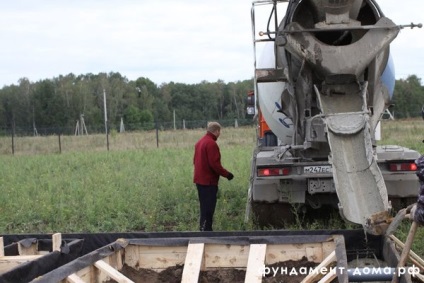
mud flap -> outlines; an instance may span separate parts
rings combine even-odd
[[[315,88],[321,107],[327,127],[327,136],[331,151],[330,161],[333,168],[333,175],[336,191],[340,202],[339,206],[342,216],[351,222],[363,225],[367,232],[374,234],[385,233],[378,225],[385,224],[385,219],[389,217],[389,205],[387,192],[383,177],[377,163],[375,154],[373,150],[369,122],[369,117],[366,108],[365,96],[367,87],[365,83],[355,94],[348,86],[346,93],[342,95],[323,95]],[[379,216],[379,223],[375,223],[375,215]]]

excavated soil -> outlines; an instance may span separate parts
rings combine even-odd
[[[149,269],[141,269],[137,270],[126,265],[125,264],[120,272],[136,283],[142,282],[157,283],[177,283],[181,281],[183,269],[183,265],[180,265],[168,268],[160,272],[156,272]],[[279,283],[283,282],[286,283],[299,283],[307,275],[301,275],[300,268],[311,268],[316,266],[317,264],[310,262],[304,257],[301,261],[289,261],[277,263],[267,266],[273,270],[278,270],[278,271],[275,277],[272,273],[263,278],[262,282]],[[228,268],[229,269],[220,269],[204,271],[200,271],[199,282],[202,283],[218,283],[227,282],[236,283],[245,281],[245,270],[232,269]],[[298,275],[292,273],[290,276],[286,274],[282,275],[280,271],[282,267],[289,271],[297,271]],[[112,283],[117,281],[110,280],[106,283]]]

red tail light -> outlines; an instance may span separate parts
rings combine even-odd
[[[259,170],[258,168],[257,175],[260,177],[275,176],[279,176],[288,175],[289,173],[289,168],[260,168]]]
[[[389,166],[389,170],[392,171],[396,172],[397,171],[415,171],[417,170],[417,166],[415,163],[411,162],[412,163],[391,163]]]

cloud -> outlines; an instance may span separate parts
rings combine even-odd
[[[196,83],[202,80],[215,81],[222,78],[226,82],[251,78],[253,73],[253,54],[250,12],[251,4],[250,0],[235,0],[231,1],[217,0],[212,2],[189,0],[170,1],[100,0],[46,0],[40,1],[17,0],[4,2],[0,11],[0,35],[3,43],[0,47],[0,85],[16,83],[21,77],[27,77],[32,81],[53,77],[70,73],[79,74],[116,71],[130,79],[141,77],[148,77],[158,84],[171,81],[189,83]],[[392,45],[398,74],[415,73],[422,77],[422,61],[423,30],[410,30],[404,29]],[[423,4],[417,0],[408,0],[409,5],[393,0],[383,0],[380,5],[387,15],[398,24],[420,21]],[[267,18],[263,16],[261,28],[265,28]]]

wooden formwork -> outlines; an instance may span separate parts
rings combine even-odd
[[[57,233],[52,235],[50,239],[43,238],[39,239],[35,238],[26,238],[8,245],[4,245],[4,238],[0,236],[0,282],[28,282],[52,270],[73,260],[81,255],[81,249],[83,244],[83,240],[77,239],[62,239],[62,234]]]
[[[284,231],[204,232],[124,233],[76,234],[63,234],[62,246],[59,251],[53,251],[53,240],[46,240],[46,235],[41,234],[15,235],[3,235],[6,246],[1,258],[11,259],[18,255],[23,262],[15,261],[14,267],[4,273],[0,273],[0,283],[7,282],[130,282],[134,274],[128,272],[130,268],[139,271],[147,270],[155,275],[178,269],[179,275],[178,279],[164,281],[161,276],[156,280],[146,280],[137,282],[204,282],[205,276],[212,273],[225,274],[220,271],[231,270],[241,271],[243,276],[236,281],[229,278],[224,278],[218,282],[260,282],[262,275],[258,270],[264,267],[285,266],[280,262],[297,260],[301,258],[313,263],[318,270],[323,267],[345,267],[348,261],[349,268],[358,258],[383,260],[390,267],[397,267],[402,242],[392,237],[365,235],[362,229],[357,230],[305,231]],[[336,277],[332,282],[346,282],[357,279],[350,274],[335,272],[305,274],[304,282],[329,282]],[[411,252],[410,263],[422,268],[424,261]],[[412,282],[410,276],[405,273],[400,282]],[[286,277],[271,282],[292,282]],[[13,254],[9,248],[11,243],[15,244]],[[414,280],[424,280],[419,273]],[[263,282],[269,282],[269,278],[263,278]],[[22,241],[29,238],[32,241]],[[63,243],[70,240],[73,242]]]
[[[38,259],[44,255],[48,253],[48,251],[40,250],[38,247],[38,241],[34,239],[34,240],[21,241],[16,243],[17,254],[13,255],[5,255],[5,249],[4,244],[3,237],[0,237],[0,274],[4,273],[24,263],[34,260]],[[62,240],[62,236],[60,233],[52,234],[52,246],[51,251],[60,251]]]
[[[244,282],[262,282],[265,266],[303,259],[313,263],[319,268],[334,266],[347,268],[347,262],[344,239],[341,235],[309,235],[307,236],[231,237],[207,238],[172,238],[150,239],[120,239],[111,244],[96,250],[46,274],[38,278],[33,282],[107,282],[112,279],[118,282],[134,282],[121,272],[124,266],[128,266],[136,270],[146,269],[158,272],[177,266],[183,266],[181,277],[176,281],[187,282],[198,282],[201,273],[205,271],[237,269],[245,272]],[[323,282],[330,282],[337,277],[338,282],[347,282],[347,275],[339,272],[333,267],[332,272],[322,273],[311,273],[305,277],[304,282],[315,282],[319,279]]]

